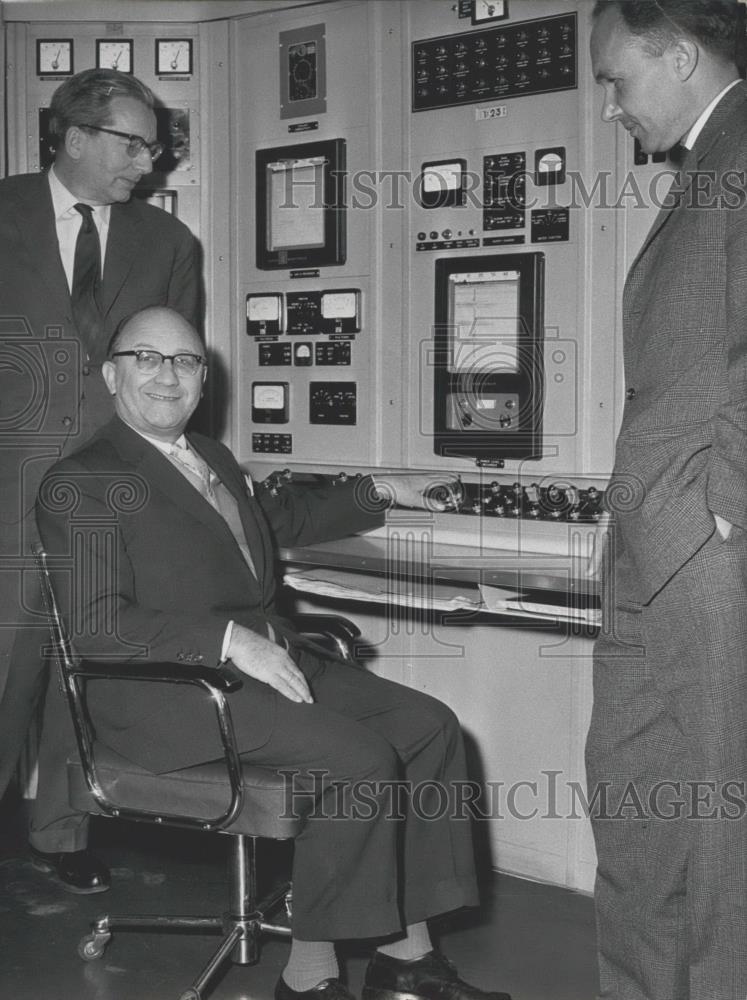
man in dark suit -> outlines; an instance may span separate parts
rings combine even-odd
[[[248,761],[295,771],[294,791],[317,794],[318,810],[295,843],[293,941],[289,962],[276,988],[277,1000],[351,1000],[339,977],[333,942],[338,938],[396,936],[377,951],[367,971],[365,995],[371,1000],[506,1000],[506,994],[487,994],[463,981],[430,943],[427,918],[477,901],[470,827],[456,805],[466,777],[459,720],[437,700],[311,650],[277,612],[273,544],[303,544],[366,529],[384,521],[370,477],[330,489],[254,493],[229,450],[209,438],[183,432],[199,399],[205,374],[204,350],[196,331],[172,310],[151,307],[127,321],[116,336],[102,369],[117,415],[78,452],[53,467],[43,481],[36,510],[40,534],[51,554],[69,558],[69,568],[56,574],[78,651],[86,655],[149,660],[231,661],[244,675],[242,689],[229,697],[240,751]],[[100,740],[153,772],[162,772],[215,759],[221,752],[216,740],[205,732],[203,709],[182,689],[154,699],[152,687],[91,682],[87,698]],[[422,505],[427,476],[390,478],[389,489],[405,505]],[[400,779],[410,793],[391,803],[392,785]]]
[[[747,995],[747,428],[747,94],[734,61],[744,30],[739,4],[725,0],[659,0],[655,2],[599,2],[595,8],[591,48],[594,74],[604,91],[603,120],[621,123],[649,154],[678,146],[681,170],[628,275],[623,300],[626,399],[610,491],[613,522],[605,574],[607,618],[595,651],[593,712],[587,747],[589,791],[598,857],[596,895],[601,996],[624,1000],[730,1000]]]
[[[36,704],[46,685],[46,674],[38,651],[47,638],[27,612],[39,609],[38,590],[19,568],[34,537],[33,502],[42,473],[55,459],[77,447],[111,416],[111,403],[99,373],[110,336],[122,318],[149,304],[170,305],[196,324],[200,291],[196,242],[185,224],[130,194],[159,155],[153,94],[134,77],[111,70],[88,70],[73,77],[55,90],[50,107],[50,130],[56,146],[54,166],[46,173],[10,177],[0,182],[0,484],[3,518],[0,606],[4,611],[0,635],[0,796],[4,791],[15,767]],[[71,813],[65,799],[58,727],[67,723],[46,713],[40,749],[39,782],[31,834],[35,865],[54,874],[72,892],[100,891],[108,886],[108,872],[87,850],[87,820]]]

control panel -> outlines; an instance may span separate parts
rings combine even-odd
[[[591,214],[605,197],[612,164],[599,135],[614,143],[614,130],[594,129],[587,101],[596,86],[588,71],[590,16],[582,0],[511,0],[495,7],[419,0],[379,0],[353,5],[340,0],[276,17],[264,15],[236,23],[236,46],[252,55],[235,66],[236,204],[236,346],[231,359],[238,390],[229,430],[241,458],[266,470],[275,453],[308,470],[338,462],[348,467],[414,470],[439,467],[468,478],[499,468],[515,483],[571,475],[604,483],[613,450],[614,402],[607,391],[617,372],[606,337],[614,306],[582,291],[590,273],[614,275],[616,214],[603,219]],[[283,405],[251,406],[253,383],[287,384]]]
[[[259,358],[260,364],[284,364],[299,363],[288,342],[278,343],[275,350],[268,349],[269,343],[276,343],[280,335],[307,337],[325,335],[333,342],[346,343],[346,350],[317,352],[319,357],[332,359],[325,363],[341,364],[350,358],[350,338],[361,331],[361,291],[357,288],[292,291],[282,293],[251,293],[246,296],[246,334],[256,338],[260,345]]]
[[[492,479],[478,483],[466,483],[458,479],[456,487],[436,486],[425,496],[433,511],[474,518],[535,521],[539,522],[593,524],[599,523],[605,513],[605,491],[592,486],[581,488],[567,481],[533,482],[529,485]],[[339,472],[335,475],[311,474],[297,474],[286,468],[272,472],[260,485],[275,495],[286,486],[295,481],[320,483],[333,486],[362,475],[358,473]]]
[[[471,32],[415,41],[412,45],[412,111],[418,111],[568,89],[576,87],[576,17],[575,13]]]
[[[358,414],[358,383],[354,381],[319,380],[313,378],[313,368],[350,368],[353,361],[353,342],[363,326],[361,288],[334,288],[251,292],[246,297],[246,332],[257,344],[256,366],[269,376],[272,369],[286,369],[286,377],[275,382],[268,378],[252,382],[252,424],[297,422],[302,419],[308,426],[321,425],[355,428]],[[281,453],[293,454],[293,433],[271,434],[254,432],[251,439],[253,454]],[[310,369],[311,380],[306,385],[298,378],[290,380],[288,375],[301,369]]]

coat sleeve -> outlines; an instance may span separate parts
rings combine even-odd
[[[747,153],[733,176],[742,176],[741,186],[731,208],[723,209],[727,213],[726,236],[726,283],[724,351],[727,377],[727,392],[713,418],[713,442],[709,457],[707,502],[710,510],[743,529],[747,528],[747,183]]]
[[[382,525],[387,504],[378,498],[371,477],[366,476],[343,483],[327,483],[319,485],[288,484],[280,488],[275,495],[265,489],[256,489],[255,497],[262,508],[279,546],[307,545],[344,537]]]
[[[182,226],[176,239],[171,273],[169,281],[166,305],[175,309],[189,321],[198,331],[202,329],[203,312],[200,258],[201,254],[198,242],[186,226]]]

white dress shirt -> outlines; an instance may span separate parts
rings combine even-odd
[[[72,290],[75,250],[78,233],[82,224],[82,216],[74,207],[81,199],[72,194],[58,178],[53,167],[47,173],[51,193],[59,250],[69,289]],[[91,205],[94,222],[97,228],[101,250],[101,265],[103,274],[106,247],[110,222],[111,205],[97,206]]]

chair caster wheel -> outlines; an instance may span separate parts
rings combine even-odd
[[[92,933],[83,937],[78,944],[78,955],[85,961],[93,961],[101,958],[111,937],[111,934],[102,934]]]

